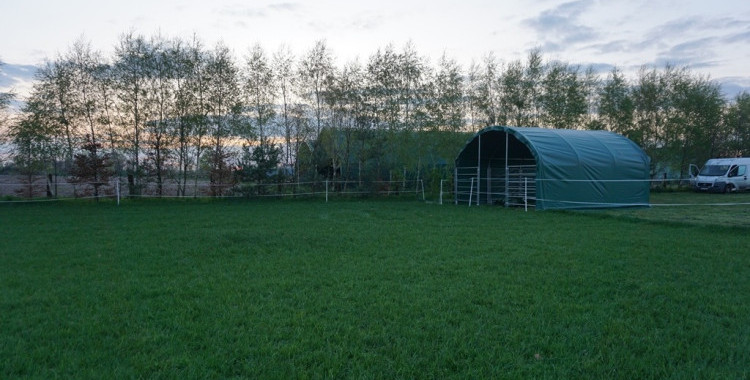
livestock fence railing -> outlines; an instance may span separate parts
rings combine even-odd
[[[247,183],[212,183],[207,180],[191,181],[187,183],[179,183],[175,181],[166,181],[160,185],[153,182],[147,182],[136,186],[124,179],[116,177],[100,182],[71,182],[60,177],[56,182],[44,176],[0,176],[0,201],[8,202],[19,201],[46,201],[58,199],[144,198],[271,198],[298,197],[317,197],[327,200],[332,197],[365,197],[370,196],[413,197],[420,200],[426,200],[425,183],[422,179],[378,181],[324,180],[297,182]]]

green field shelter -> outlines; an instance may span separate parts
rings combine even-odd
[[[454,185],[454,199],[457,204],[501,204],[507,206],[524,206],[539,209],[574,209],[649,206],[649,171],[650,159],[635,143],[621,135],[606,131],[493,126],[481,130],[468,141],[455,160]]]

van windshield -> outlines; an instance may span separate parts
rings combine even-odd
[[[725,174],[729,168],[729,165],[705,165],[702,169],[698,175],[705,176],[721,176]]]

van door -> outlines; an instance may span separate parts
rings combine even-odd
[[[726,190],[738,191],[747,189],[748,185],[747,174],[747,169],[746,165],[732,165],[727,173],[727,180],[728,186],[732,186]]]
[[[743,190],[747,190],[750,186],[750,180],[748,180],[747,165],[739,165],[737,169],[737,181],[738,189]]]

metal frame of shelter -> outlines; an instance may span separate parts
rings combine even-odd
[[[649,191],[649,158],[635,143],[620,135],[605,131],[562,130],[557,129],[495,126],[483,129],[467,142],[455,161],[454,182],[454,200],[456,204],[501,204],[507,206],[530,206],[539,209],[566,209],[647,206]]]

